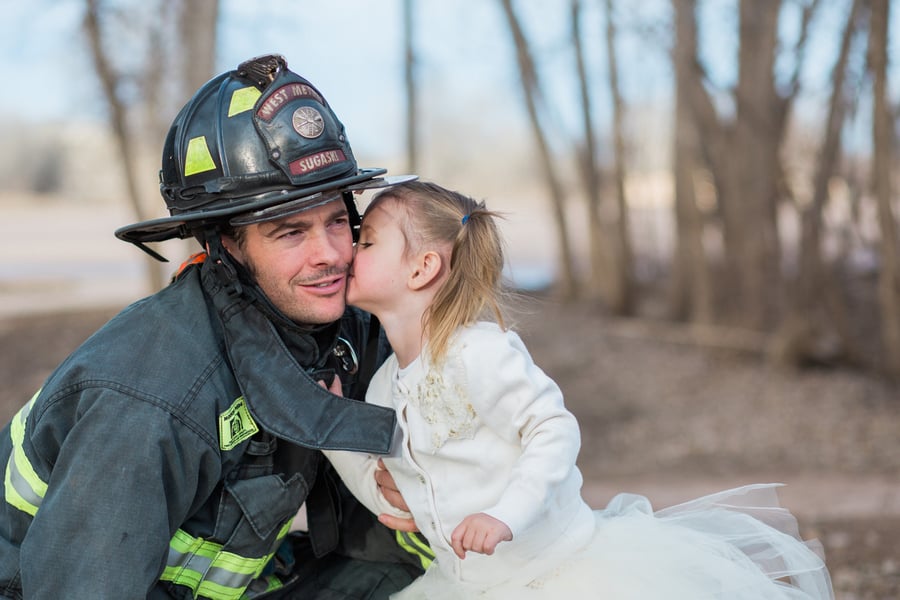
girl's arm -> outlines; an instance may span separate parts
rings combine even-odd
[[[472,403],[485,424],[503,437],[521,445],[521,455],[512,468],[507,488],[494,506],[485,508],[484,512],[506,524],[514,535],[535,522],[562,485],[581,485],[580,475],[572,476],[580,446],[580,430],[576,419],[564,406],[562,393],[557,384],[536,365],[526,347],[517,334],[489,329],[472,328],[465,339],[462,355]]]
[[[407,519],[411,517],[410,513],[395,507],[385,498],[376,479],[376,472],[384,469],[383,465],[379,465],[379,459],[372,455],[359,452],[324,450],[322,452],[334,467],[349,490],[366,508],[376,515],[386,514],[403,519]]]
[[[351,493],[369,510],[376,515],[386,514],[401,519],[411,519],[411,514],[407,511],[396,508],[386,499],[380,489],[381,485],[376,481],[376,471],[386,470],[382,462],[373,455],[359,452],[325,450],[321,451],[331,463]],[[319,382],[322,386],[327,388],[333,394],[342,395],[342,387],[340,379],[335,377],[330,387],[325,385],[324,381]]]

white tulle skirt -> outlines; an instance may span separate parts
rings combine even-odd
[[[489,589],[473,589],[449,578],[435,564],[411,586],[391,597],[398,600],[421,599],[429,600],[483,598],[506,600],[595,598],[605,600],[832,600],[834,594],[819,542],[802,542],[795,518],[777,503],[776,484],[758,484],[724,491],[655,512],[646,497],[624,493],[615,497],[604,510],[595,511],[596,529],[591,544],[572,557],[546,557],[547,569],[525,587],[500,584]]]

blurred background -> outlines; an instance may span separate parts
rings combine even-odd
[[[115,227],[165,213],[157,188],[159,150],[170,122],[191,93],[212,76],[256,55],[277,52],[321,89],[347,127],[359,164],[415,173],[487,201],[507,214],[511,280],[522,289],[553,289],[560,297],[588,299],[610,315],[641,316],[746,330],[746,343],[764,342],[775,359],[790,364],[839,362],[900,375],[900,307],[895,183],[898,51],[892,36],[900,18],[887,0],[556,0],[458,0],[452,3],[408,0],[269,1],[263,5],[225,0],[40,0],[0,8],[0,75],[6,83],[0,101],[0,205],[7,217],[0,226],[0,309],[6,315],[104,299],[125,302],[158,289],[172,272],[111,238]],[[192,249],[175,242],[161,251],[176,263]]]
[[[5,378],[32,371],[36,387],[58,360],[114,311],[162,286],[195,246],[178,240],[154,246],[171,261],[160,264],[112,236],[119,226],[165,214],[157,177],[163,139],[176,112],[207,79],[254,56],[276,52],[321,90],[345,126],[360,166],[388,168],[391,175],[411,172],[473,196],[504,213],[510,282],[541,302],[522,327],[540,363],[560,381],[585,431],[583,470],[601,502],[629,475],[635,491],[652,492],[665,503],[719,485],[696,476],[751,474],[793,480],[797,501],[821,533],[842,574],[837,587],[847,598],[896,598],[900,591],[900,560],[891,531],[900,534],[900,415],[896,400],[900,365],[900,268],[898,264],[897,121],[900,110],[900,6],[888,0],[268,0],[34,0],[0,6],[0,303]],[[14,405],[32,393],[8,389]]]

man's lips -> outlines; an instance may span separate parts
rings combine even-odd
[[[346,280],[346,276],[341,276],[337,277],[332,277],[315,282],[299,284],[300,286],[307,290],[317,293],[333,293],[341,290],[343,287]]]

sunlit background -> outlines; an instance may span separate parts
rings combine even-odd
[[[502,0],[412,1],[393,0],[273,1],[263,3],[222,0],[218,6],[212,71],[221,72],[250,57],[273,52],[285,55],[291,68],[317,84],[346,126],[361,166],[385,166],[395,175],[410,170],[404,17],[410,17],[416,95],[415,170],[420,176],[468,193],[507,213],[504,229],[510,247],[510,277],[523,288],[551,287],[560,277],[560,231],[545,168],[524,98],[521,71]],[[90,5],[102,16],[104,50],[119,77],[118,98],[128,109],[153,101],[156,107],[131,117],[136,184],[147,217],[165,214],[156,186],[162,129],[147,128],[148,112],[159,123],[169,123],[190,92],[172,83],[180,80],[179,46],[164,23],[181,4],[174,0],[138,1],[39,0],[29,3],[6,3],[0,10],[0,76],[4,83],[0,103],[0,208],[5,216],[0,225],[0,315],[99,302],[122,304],[149,292],[143,254],[111,237],[114,229],[137,219],[127,194],[120,155],[111,132],[109,102],[102,89],[83,24]],[[589,223],[585,216],[586,195],[574,160],[586,142],[573,40],[571,6],[578,4],[596,164],[604,195],[615,196],[613,126],[618,121],[623,137],[621,164],[637,280],[649,280],[666,271],[676,244],[672,139],[676,87],[672,54],[676,0],[631,2],[518,0],[514,5],[541,81],[535,116],[555,164],[575,277],[586,278],[591,268]],[[784,96],[796,69],[798,84],[782,149],[799,207],[811,186],[811,165],[823,137],[835,63],[852,1],[784,0],[780,11],[773,83]],[[738,81],[739,23],[737,0],[697,1],[697,56],[704,69],[705,87],[724,121],[737,112],[733,89]],[[842,124],[844,157],[866,160],[871,153],[871,79],[864,75],[847,84],[860,87]],[[621,110],[613,110],[607,39],[612,18]],[[897,106],[897,44],[887,47],[890,102]],[[708,178],[698,181],[697,205],[716,205]],[[782,235],[796,236],[797,209],[781,217]],[[149,90],[141,78],[154,62],[164,71]],[[175,264],[193,248],[188,244],[176,244],[165,252]],[[865,40],[856,42],[849,69],[865,61]],[[816,6],[801,41],[803,10]],[[874,259],[856,251],[852,260],[868,265]],[[836,198],[846,186],[838,176],[833,187]],[[718,236],[709,234],[706,244],[715,252]],[[850,210],[837,205],[829,208],[838,215]]]

